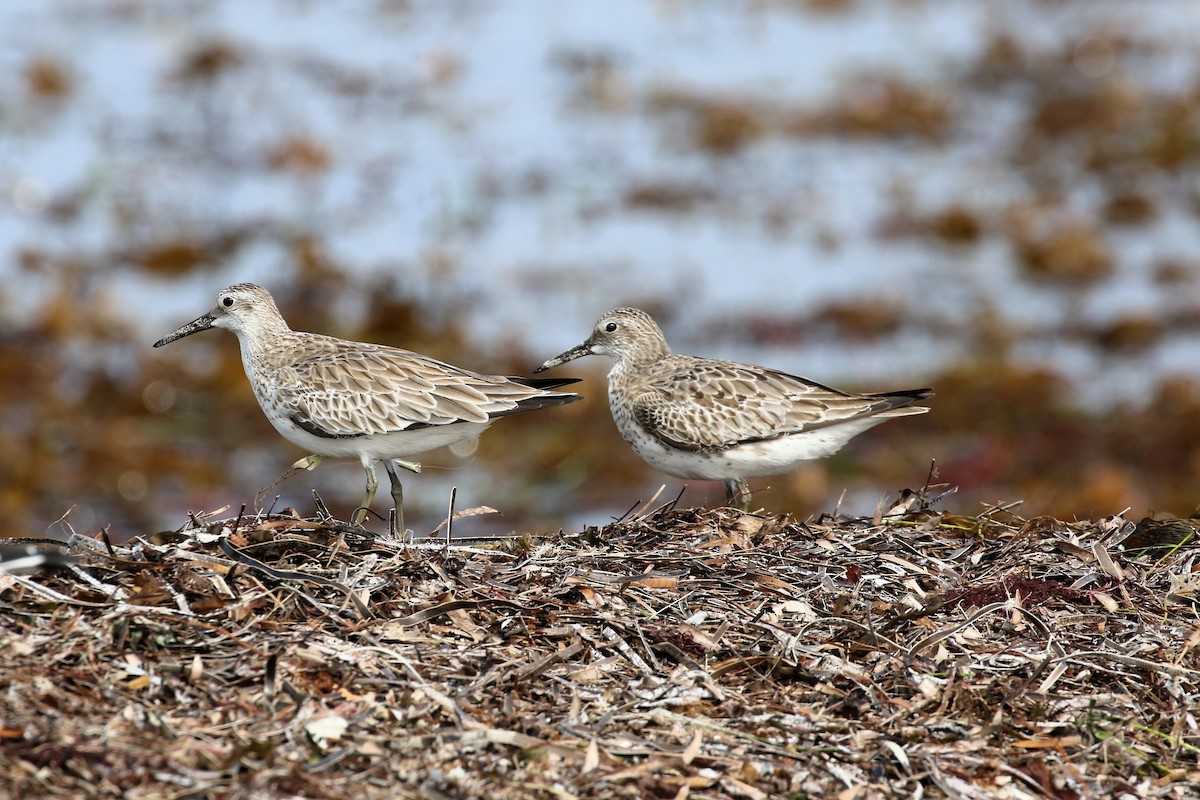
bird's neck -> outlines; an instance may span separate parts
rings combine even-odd
[[[292,349],[289,343],[296,335],[281,318],[255,326],[253,329],[236,331],[244,366],[248,375],[252,374],[256,367],[261,370],[273,368],[281,357],[287,357]]]
[[[635,353],[627,353],[616,363],[625,371],[636,373],[647,369],[661,361],[670,357],[671,353],[665,343],[657,344],[641,348]]]
[[[664,345],[663,347],[643,350],[635,354],[626,354],[619,358],[613,360],[613,364],[609,372],[610,379],[625,380],[635,380],[663,360],[669,358],[671,354],[668,348]]]

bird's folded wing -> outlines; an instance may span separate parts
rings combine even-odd
[[[388,347],[358,348],[350,351],[342,350],[300,359],[289,368],[292,380],[282,380],[281,396],[287,396],[296,413],[292,420],[316,435],[342,437],[393,432],[465,422],[484,423],[497,416],[514,412],[526,398],[539,394],[540,390],[515,383],[505,378],[474,373],[407,351]]]
[[[659,377],[632,398],[634,416],[645,429],[665,444],[679,449],[701,451],[723,449],[737,444],[770,439],[836,424],[883,410],[889,405],[876,396],[845,393],[786,373],[729,362],[707,362],[683,372]]]

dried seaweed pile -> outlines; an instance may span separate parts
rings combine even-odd
[[[1193,522],[1020,520],[1000,510],[973,518],[936,513],[912,495],[888,517],[799,521],[736,511],[663,509],[601,528],[487,545],[408,546],[335,523],[260,516],[201,523],[117,546],[77,537],[77,563],[27,575],[0,575],[2,695],[0,791],[14,797],[738,797],[1195,797],[1200,773],[1200,633],[1196,533]]]

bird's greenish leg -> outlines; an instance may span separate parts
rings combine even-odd
[[[395,510],[396,531],[392,531],[393,535],[404,535],[406,531],[403,512],[403,488],[396,470],[396,465],[414,472],[419,472],[420,464],[412,464],[394,459],[384,461],[391,483],[391,493]]]
[[[378,487],[378,481],[376,472],[374,466],[370,460],[363,458],[363,465],[367,477],[366,492],[362,504],[354,511],[351,521],[353,526],[362,526],[367,516],[369,508]]]

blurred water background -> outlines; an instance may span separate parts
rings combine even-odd
[[[405,346],[473,369],[519,374],[585,338],[601,311],[635,303],[656,314],[676,350],[761,362],[843,388],[882,390],[934,385],[933,413],[879,426],[833,458],[755,485],[762,506],[807,515],[835,508],[865,514],[900,487],[921,485],[936,458],[940,479],[960,487],[950,506],[973,512],[992,502],[1020,500],[1023,515],[1189,514],[1200,500],[1200,5],[1188,0],[608,0],[604,3],[353,0],[7,0],[0,8],[0,511],[7,536],[57,532],[64,513],[73,529],[126,535],[181,525],[188,513],[249,503],[302,453],[278,436],[255,406],[232,335],[216,330],[152,351],[149,343],[210,308],[217,289],[241,280],[266,284],[294,328]],[[410,524],[432,529],[457,485],[460,507],[487,503],[505,514],[480,525],[510,529],[601,523],[666,484],[671,497],[682,483],[648,469],[621,442],[609,418],[599,358],[569,365],[588,401],[495,424],[468,460],[438,452],[406,486]],[[312,488],[344,519],[363,490],[358,465],[330,463],[277,487],[278,505],[313,513]],[[719,501],[719,485],[695,483],[683,502]]]

